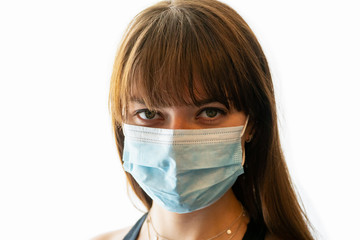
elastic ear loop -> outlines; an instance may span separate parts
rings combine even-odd
[[[248,126],[249,114],[246,119],[246,121],[244,125],[244,127],[242,131],[240,136],[241,138],[241,140],[246,130],[247,124]],[[245,160],[245,145],[244,148],[242,152],[242,166],[244,166]]]

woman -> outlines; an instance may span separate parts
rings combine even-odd
[[[118,150],[130,186],[149,211],[132,228],[104,235],[102,239],[296,239],[312,239],[307,218],[300,206],[289,176],[280,145],[272,80],[265,56],[255,36],[247,24],[233,9],[215,0],[177,0],[161,2],[143,11],[134,18],[122,40],[115,62],[111,81],[110,96],[111,112]]]

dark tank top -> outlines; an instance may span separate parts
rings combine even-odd
[[[265,240],[266,230],[264,227],[260,227],[256,225],[252,222],[250,220],[250,222],[247,226],[247,230],[243,238],[243,240]],[[147,216],[147,214],[145,214],[137,221],[133,227],[123,239],[124,240],[136,240],[139,234],[141,228]]]

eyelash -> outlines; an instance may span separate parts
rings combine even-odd
[[[150,110],[145,108],[146,109],[140,109],[136,111],[135,110],[134,116],[135,116],[139,117],[142,121],[146,121],[157,120],[155,119],[151,119],[141,118],[139,115],[139,114],[144,113],[146,113],[148,111],[153,112],[151,111]],[[160,112],[156,111],[152,111],[156,114],[161,116]]]
[[[221,115],[223,116],[227,114],[227,111],[219,108],[213,107],[207,107],[205,108],[200,110],[196,116],[198,117],[203,113],[208,110],[214,110],[218,112],[216,113]],[[217,114],[216,116],[212,118],[211,117],[205,118],[204,122],[205,121],[209,122],[217,120],[218,116]]]
[[[206,111],[210,110],[214,110],[218,112],[216,113],[224,116],[228,113],[227,112],[226,110],[214,107],[206,107],[204,108],[199,110],[197,114],[196,113],[196,117],[197,119],[201,118],[199,116]],[[146,109],[140,109],[136,111],[135,110],[134,116],[135,116],[139,117],[142,121],[149,121],[156,120],[159,118],[153,119],[149,119],[143,118],[138,115],[147,111],[151,111],[150,110],[145,108]],[[205,121],[209,122],[217,120],[218,116],[217,114],[215,117],[211,118],[212,117],[204,118],[203,117],[203,121]],[[154,113],[162,117],[161,113],[157,111],[153,111],[156,112]]]

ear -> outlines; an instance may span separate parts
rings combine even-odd
[[[254,124],[253,122],[249,120],[249,122],[247,124],[245,131],[241,140],[242,150],[242,166],[244,166],[245,162],[245,142],[247,143],[251,142],[253,136],[255,132]]]
[[[244,138],[245,136],[245,142],[249,143],[249,141],[250,143],[255,133],[255,129],[254,124],[253,122],[249,122],[248,125],[247,129],[246,130],[244,136],[245,134]]]

